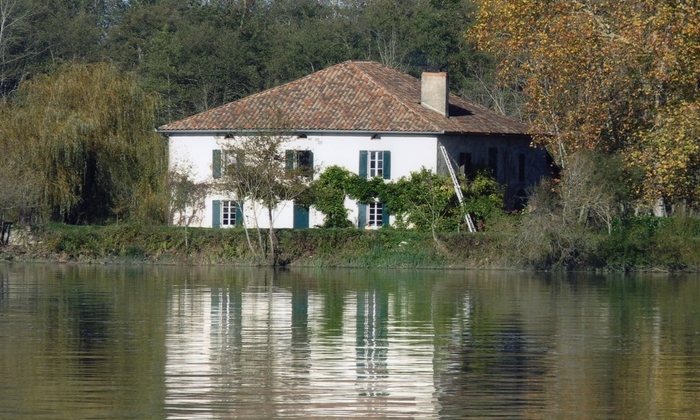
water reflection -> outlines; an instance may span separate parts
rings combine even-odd
[[[700,285],[697,278],[658,276],[566,276],[490,273],[331,270],[283,272],[226,268],[102,267],[0,265],[0,418],[64,419],[85,418],[351,418],[693,418],[700,409],[697,393],[700,383]]]
[[[439,413],[433,374],[433,333],[427,324],[424,328],[414,324],[408,329],[395,314],[394,295],[374,286],[366,290],[348,291],[343,295],[336,294],[331,306],[342,309],[332,321],[327,318],[329,299],[316,291],[297,285],[283,288],[278,280],[271,280],[268,285],[255,284],[238,287],[198,287],[173,289],[169,307],[169,320],[166,335],[166,404],[171,418],[210,418],[212,410],[200,411],[204,400],[217,416],[256,417],[380,416],[437,417]],[[221,368],[212,372],[212,366]]]

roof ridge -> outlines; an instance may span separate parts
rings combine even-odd
[[[359,67],[354,65],[357,63],[362,63],[377,64],[394,72],[400,73],[403,77],[405,74],[399,72],[395,69],[374,61],[349,61],[345,62],[353,65],[353,68],[374,85],[380,87],[382,91],[393,98],[413,115],[434,128],[437,131],[444,131],[444,129],[421,115],[410,106],[409,106],[395,94],[386,88],[383,84],[379,83],[373,78]],[[406,75],[410,78],[414,76]]]

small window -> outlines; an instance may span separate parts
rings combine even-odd
[[[382,177],[384,170],[384,161],[383,157],[384,153],[381,151],[369,151],[369,168],[368,172],[370,178],[377,177]]]
[[[459,158],[459,173],[462,175],[467,176],[471,175],[472,171],[472,157],[471,153],[460,153]]]
[[[308,150],[287,150],[285,155],[286,161],[286,170],[298,170],[302,175],[310,178],[313,173],[313,153]]]
[[[362,150],[359,159],[360,164],[358,173],[361,178],[370,178],[379,177],[383,179],[391,179],[391,155],[390,151],[366,151]]]
[[[231,200],[222,200],[221,203],[221,218],[222,216],[221,225],[224,226],[235,226],[237,223],[237,215],[236,202]]]
[[[370,227],[379,227],[383,226],[383,204],[379,202],[368,203],[368,221],[367,225]]]
[[[218,179],[222,177],[225,173],[227,168],[237,163],[240,158],[241,160],[241,152],[233,150],[226,150],[217,149],[213,150],[212,171],[212,175],[214,179]]]

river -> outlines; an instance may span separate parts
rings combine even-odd
[[[693,418],[700,414],[700,284],[697,276],[552,274],[489,271],[335,270],[282,270],[211,267],[120,266],[0,264],[0,419],[103,419],[355,418],[582,418]]]

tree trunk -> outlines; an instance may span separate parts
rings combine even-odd
[[[276,241],[276,236],[274,231],[273,220],[273,213],[272,209],[268,206],[269,228],[269,254],[267,260],[272,266],[276,266],[278,262],[277,254]]]
[[[241,219],[242,219],[240,225],[244,230],[245,235],[248,246],[254,259],[258,260],[258,256],[253,246],[247,226],[244,210],[244,202],[236,202],[240,209]]]

